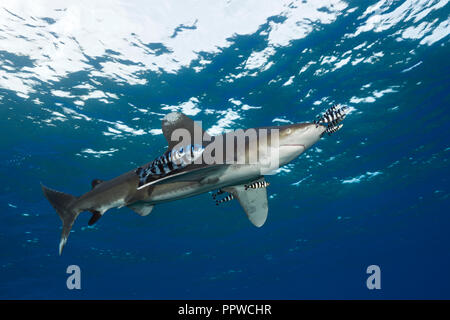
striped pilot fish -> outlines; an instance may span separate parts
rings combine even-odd
[[[230,201],[234,199],[234,195],[232,194],[227,195],[225,198],[224,198],[220,200],[216,200],[216,205],[219,205],[221,203]]]
[[[330,108],[324,113],[318,116],[318,118],[313,122],[316,124],[322,124],[327,125],[325,132],[330,135],[335,132],[342,128],[343,125],[339,123],[345,118],[349,111],[347,107],[338,105],[335,105]]]
[[[187,166],[202,156],[204,149],[202,145],[196,144],[189,145],[170,150],[154,160],[148,166],[137,168],[135,172],[139,177],[139,187],[147,183],[153,179],[150,178],[160,178]]]
[[[245,190],[248,190],[249,188],[253,189],[264,188],[268,187],[271,184],[265,181],[256,181],[251,184],[247,185],[244,186]]]

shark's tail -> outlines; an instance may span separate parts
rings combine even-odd
[[[43,192],[45,196],[56,211],[61,219],[63,224],[62,232],[59,247],[59,254],[61,255],[63,248],[67,241],[71,229],[73,224],[80,212],[73,209],[73,204],[77,199],[77,197],[67,194],[53,190],[41,185]]]

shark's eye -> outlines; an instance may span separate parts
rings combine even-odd
[[[287,135],[291,134],[292,130],[289,128],[287,129],[286,130],[286,134],[289,134]]]

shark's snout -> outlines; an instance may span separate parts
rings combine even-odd
[[[279,144],[280,164],[283,165],[297,157],[319,140],[322,135],[326,130],[326,126],[322,125],[317,125],[313,123],[299,123],[286,126],[279,130]]]

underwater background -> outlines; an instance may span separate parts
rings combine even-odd
[[[417,0],[407,1],[263,1],[259,0],[225,1],[0,1],[0,299],[437,299],[450,298],[449,133],[450,1]],[[277,175],[268,176],[269,215],[264,227],[254,228],[236,200],[217,207],[209,194],[158,205],[148,217],[141,217],[127,208],[109,210],[93,227],[88,227],[89,213],[79,215],[62,256],[57,255],[62,222],[41,191],[40,184],[78,196],[88,191],[92,179],[110,179],[158,157],[167,145],[159,127],[164,114],[177,110],[202,123],[212,135],[235,129],[310,121],[318,114],[337,102],[352,108],[340,131],[323,139],[290,164],[279,169]],[[67,290],[67,266],[78,265],[81,269],[81,290]],[[381,290],[368,290],[366,268],[377,264],[381,271]]]

